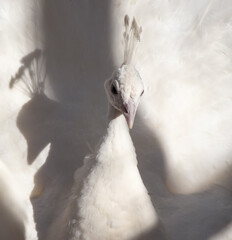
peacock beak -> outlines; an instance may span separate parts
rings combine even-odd
[[[129,129],[132,129],[134,122],[135,115],[136,113],[137,107],[133,100],[130,99],[128,102],[129,103],[124,103],[123,106],[123,115],[125,116]]]

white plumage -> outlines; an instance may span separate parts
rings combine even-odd
[[[1,228],[0,231],[0,239],[13,240],[23,240],[27,239],[36,240],[37,236],[33,214],[33,208],[30,201],[30,195],[34,185],[33,182],[33,177],[36,171],[39,169],[41,162],[43,163],[48,153],[49,146],[48,148],[47,146],[36,160],[39,160],[30,168],[20,169],[18,174],[14,169],[8,167],[6,162],[5,164],[2,158],[0,164],[0,192],[1,196],[0,201],[0,210],[1,214],[0,223]]]
[[[107,93],[109,104],[109,121],[107,130],[102,142],[93,155],[86,157],[84,166],[76,171],[72,194],[67,206],[61,216],[52,227],[48,235],[47,240],[69,239],[70,240],[108,240],[156,239],[155,234],[158,223],[158,217],[153,206],[150,198],[141,178],[137,166],[137,162],[135,150],[130,136],[128,128],[132,128],[136,111],[141,97],[144,91],[142,81],[136,69],[130,65],[131,59],[137,39],[140,32],[134,19],[130,30],[128,17],[125,17],[126,32],[125,33],[125,51],[124,62],[122,66],[112,74],[111,78],[105,82],[105,88]],[[160,234],[159,239],[163,239]]]
[[[188,1],[143,1],[126,2],[120,1],[120,6],[114,8],[113,13],[115,18],[126,13],[135,15],[141,23],[143,30],[141,45],[137,53],[136,66],[144,80],[146,95],[141,103],[141,125],[145,122],[150,131],[159,139],[165,158],[166,181],[173,192],[187,194],[202,191],[216,184],[221,184],[230,188],[231,168],[231,151],[232,133],[231,129],[232,115],[231,89],[232,85],[232,57],[231,53],[232,43],[231,19],[232,7],[231,2],[227,0],[220,1],[216,0],[210,1],[193,1]],[[116,20],[113,25],[115,30],[113,37],[116,41],[114,51],[117,61],[120,61],[119,43],[116,37],[122,30]]]
[[[122,115],[111,121],[103,142],[95,155],[88,157],[84,167],[79,169],[75,174],[75,182],[73,188],[73,192],[66,214],[59,216],[60,219],[52,228],[53,233],[46,239],[94,239],[136,239],[140,236],[152,230],[156,227],[157,221],[157,216],[137,168],[137,161],[133,144],[129,135],[127,123]]]

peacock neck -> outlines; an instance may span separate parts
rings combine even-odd
[[[135,151],[133,143],[129,133],[129,129],[125,118],[120,112],[115,109],[110,105],[109,104],[108,119],[108,125],[107,132],[104,138],[104,140],[101,146],[101,152],[108,155],[108,158],[106,155],[104,159],[112,159],[111,157],[109,158],[109,156],[114,156],[119,162],[119,156],[125,155],[126,154],[128,155],[135,154]]]
[[[111,131],[116,133],[119,132],[126,133],[124,134],[129,135],[129,129],[125,118],[122,113],[113,107],[109,103],[108,110],[108,132]],[[117,132],[115,132],[116,130]]]

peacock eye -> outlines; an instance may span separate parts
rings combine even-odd
[[[118,91],[117,93],[117,90],[113,84],[111,87],[111,90],[112,94],[117,95]]]
[[[144,94],[144,90],[143,90],[140,96],[142,96]]]

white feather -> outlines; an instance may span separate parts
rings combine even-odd
[[[123,239],[136,239],[141,235],[155,229],[158,219],[146,189],[143,183],[137,168],[137,162],[134,147],[129,134],[127,124],[123,115],[111,121],[104,139],[96,153],[88,158],[86,164],[75,173],[75,182],[73,188],[73,194],[64,213],[53,226],[47,239],[93,239]],[[58,232],[58,225],[61,230]]]

